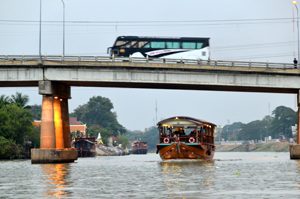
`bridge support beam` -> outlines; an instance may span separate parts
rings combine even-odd
[[[59,163],[74,162],[78,157],[78,152],[76,148],[71,148],[70,129],[69,121],[68,104],[68,99],[70,99],[70,87],[66,85],[60,84],[56,82],[44,81],[39,81],[39,94],[43,95],[42,111],[41,132],[41,149],[31,149],[31,159],[32,163]]]
[[[297,97],[298,114],[297,123],[297,144],[291,144],[290,147],[290,158],[293,159],[300,159],[300,127],[299,129],[300,121],[300,90],[298,90]]]

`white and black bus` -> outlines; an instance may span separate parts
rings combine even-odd
[[[208,60],[210,59],[209,38],[185,37],[171,38],[173,37],[149,37],[127,36],[118,36],[113,46],[108,48],[108,52],[111,56],[115,56],[128,57],[131,55],[133,57],[138,57],[161,58],[186,59],[197,59]]]

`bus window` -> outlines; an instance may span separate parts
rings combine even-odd
[[[138,41],[132,41],[131,44],[131,48],[137,48],[137,44],[136,46],[137,42]]]
[[[185,49],[196,49],[196,43],[194,42],[182,42],[182,48]]]
[[[121,46],[129,42],[127,41],[117,41],[115,45],[116,46]]]
[[[165,48],[165,42],[157,42],[153,41],[152,43],[151,41],[151,48]]]
[[[144,46],[143,48],[151,48],[150,43],[149,43],[145,45]]]
[[[146,44],[150,43],[147,41],[139,41],[138,44],[138,48],[143,48]],[[148,49],[150,46],[149,44],[149,46]]]
[[[197,49],[201,49],[203,45],[203,43],[199,43],[198,41],[197,45]]]
[[[180,47],[180,42],[166,42],[166,48],[171,49],[179,49]]]

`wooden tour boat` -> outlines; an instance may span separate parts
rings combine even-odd
[[[215,150],[214,139],[214,130],[216,125],[212,123],[202,120],[190,117],[182,116],[177,116],[166,119],[162,121],[157,124],[159,129],[159,142],[157,145],[157,152],[160,156],[162,160],[175,159],[213,159]]]
[[[147,142],[143,141],[134,141],[132,145],[132,154],[147,154],[148,149],[147,144]]]

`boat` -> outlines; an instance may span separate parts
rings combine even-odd
[[[133,141],[132,148],[132,154],[147,154],[148,149],[147,144],[147,142],[145,141]]]
[[[214,137],[214,130],[216,126],[215,124],[199,119],[194,118],[185,116],[176,116],[161,121],[157,123],[159,130],[159,143],[157,143],[157,154],[159,154],[162,160],[179,159],[213,159],[215,150],[216,149]]]
[[[78,157],[95,157],[96,155],[96,143],[95,138],[75,138],[75,140],[74,145],[76,149],[77,147],[78,153]]]

